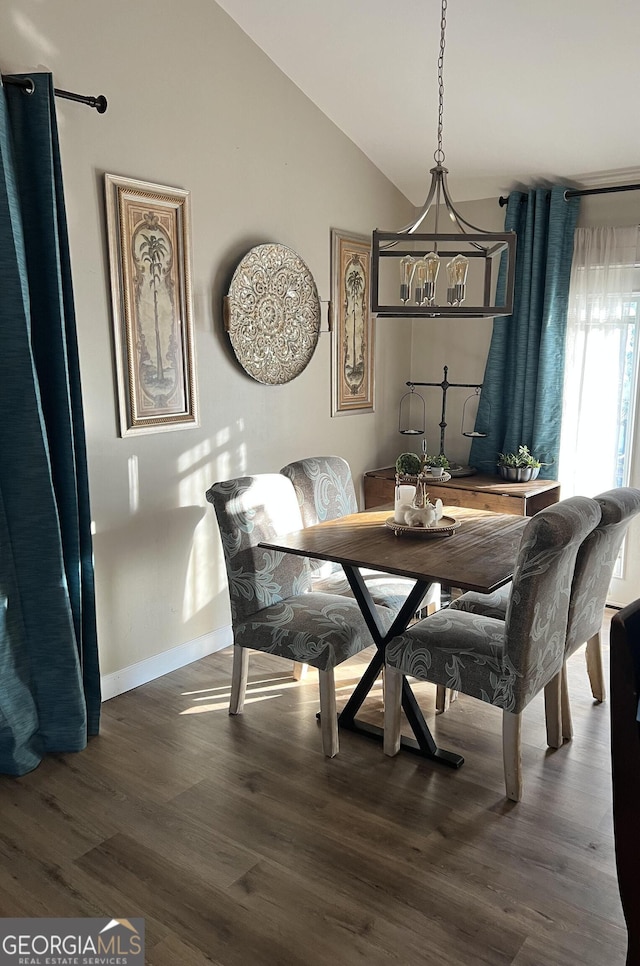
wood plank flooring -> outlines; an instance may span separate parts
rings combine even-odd
[[[422,684],[415,689],[440,745],[465,754],[465,765],[457,772],[404,753],[389,760],[375,741],[343,732],[339,757],[325,760],[315,714],[318,703],[316,674],[294,683],[289,664],[257,654],[251,656],[247,702],[242,717],[227,716],[232,653],[228,649],[104,704],[102,734],[81,754],[49,757],[36,771],[19,779],[0,777],[0,916],[144,916],[149,966],[390,966],[476,966],[623,966],[627,940],[615,874],[612,827],[608,704],[594,705],[588,686],[583,649],[568,662],[575,738],[557,751],[547,749],[541,696],[525,710],[523,726],[524,801],[516,805],[504,799],[499,712],[462,695],[444,715],[434,716],[435,688]],[[337,669],[338,705],[345,703],[369,654]],[[367,717],[380,724],[383,698],[378,687],[367,702]]]

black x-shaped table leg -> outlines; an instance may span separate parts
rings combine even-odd
[[[354,731],[381,740],[383,736],[383,729],[357,720],[356,715],[383,667],[386,645],[392,638],[405,631],[431,584],[424,581],[417,581],[395,618],[389,630],[385,632],[366,584],[358,568],[343,564],[344,571],[366,622],[377,650],[356,688],[338,718],[338,723],[341,728]],[[402,737],[400,747],[458,769],[463,764],[464,757],[438,748],[407,680],[403,676],[402,697],[402,706],[416,739]]]

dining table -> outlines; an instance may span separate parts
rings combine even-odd
[[[264,548],[337,563],[341,565],[366,622],[376,649],[371,661],[338,717],[338,727],[382,740],[384,730],[356,717],[384,665],[384,654],[388,642],[405,631],[413,620],[428,589],[435,582],[447,587],[487,593],[497,590],[512,578],[521,537],[528,520],[515,515],[455,506],[443,508],[442,523],[451,520],[450,530],[427,533],[424,527],[412,529],[395,526],[392,510],[383,509],[353,513],[277,536],[259,544]],[[403,736],[400,747],[456,769],[464,763],[463,756],[438,747],[406,677],[402,691],[402,706],[414,737]],[[387,630],[371,597],[362,570],[373,570],[409,578],[415,582]]]

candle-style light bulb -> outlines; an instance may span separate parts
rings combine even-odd
[[[435,297],[436,282],[439,270],[440,264],[438,256],[433,252],[429,252],[425,257],[417,260],[415,268],[415,277],[416,281],[415,296],[415,302],[419,305],[434,305]]]
[[[410,300],[411,286],[415,268],[415,259],[410,255],[402,258],[400,262],[400,300],[404,305]]]
[[[416,304],[419,305],[423,304],[426,281],[426,262],[424,258],[420,258],[416,261],[414,274],[415,282],[414,298]]]
[[[467,257],[459,253],[447,264],[448,282],[447,300],[450,305],[460,305],[464,301],[466,292],[466,284],[469,261]]]
[[[438,256],[435,252],[430,252],[425,256],[426,270],[425,303],[429,305],[433,305],[435,301],[436,287],[436,283],[440,266],[440,260]]]

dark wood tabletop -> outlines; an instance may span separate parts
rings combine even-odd
[[[427,537],[404,533],[397,536],[384,522],[392,516],[392,511],[367,511],[342,517],[281,536],[273,541],[260,543],[263,547],[336,562],[351,567],[364,567],[429,582],[437,582],[462,589],[488,593],[507,583],[512,577],[521,535],[528,521],[525,517],[457,507],[444,507],[444,513],[460,522],[460,527],[449,536]]]

